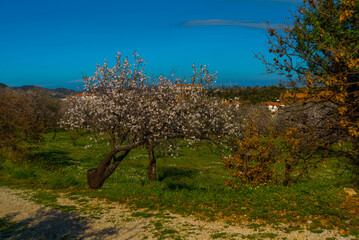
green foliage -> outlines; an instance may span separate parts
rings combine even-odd
[[[326,139],[326,147],[330,148],[332,144],[344,139],[351,142],[354,146],[350,151],[336,152],[337,156],[345,156],[353,161],[358,167],[359,145],[359,27],[359,2],[355,0],[340,0],[336,1],[318,0],[304,0],[303,5],[299,7],[297,12],[293,14],[291,22],[276,28],[270,26],[268,30],[269,36],[269,51],[273,57],[270,61],[263,55],[256,55],[266,66],[268,72],[280,74],[286,78],[284,82],[292,92],[298,91],[308,95],[307,102],[322,102],[335,106],[335,111],[327,112],[326,119],[330,119],[332,123],[325,126],[320,125],[312,130],[312,136],[307,135],[309,139],[313,139],[313,145],[319,149],[324,147],[314,141],[317,137],[317,130],[325,130],[331,138]],[[347,136],[331,134],[344,131]]]
[[[239,87],[235,86],[233,87],[224,87],[211,89],[209,94],[226,100],[233,99],[237,99],[241,102],[255,104],[271,101],[275,101],[281,98],[281,96],[285,93],[286,89],[283,87],[274,86],[252,87]]]
[[[359,138],[358,98],[359,94],[359,2],[356,0],[329,1],[318,0],[314,2],[306,1],[304,7],[300,10],[301,16],[297,16],[298,21],[291,33],[296,40],[298,51],[303,59],[303,54],[307,54],[305,59],[311,58],[314,60],[306,60],[307,68],[302,70],[305,74],[303,77],[303,84],[309,88],[317,86],[325,86],[326,89],[332,92],[334,97],[329,98],[338,105],[338,114],[336,117],[343,128],[347,129],[350,135],[354,137],[354,140]],[[311,47],[307,46],[309,42]]]

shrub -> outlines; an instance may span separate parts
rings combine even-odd
[[[273,167],[276,162],[275,152],[273,151],[274,147],[273,140],[265,139],[263,135],[260,134],[257,128],[254,117],[250,117],[247,126],[246,130],[242,139],[238,140],[235,146],[236,150],[234,154],[228,158],[224,159],[225,167],[231,170],[231,175],[233,179],[226,181],[226,185],[230,186],[237,189],[244,185],[260,185],[277,182],[277,175]]]

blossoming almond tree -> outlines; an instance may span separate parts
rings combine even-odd
[[[111,148],[110,152],[102,159],[96,168],[88,170],[87,175],[89,187],[93,189],[100,188],[104,182],[115,170],[132,149],[142,145],[147,149],[149,160],[148,177],[151,181],[156,179],[156,161],[154,153],[154,147],[164,141],[187,138],[196,139],[210,139],[214,136],[237,133],[235,126],[239,123],[230,112],[231,107],[225,107],[217,100],[207,98],[206,90],[216,78],[216,74],[210,74],[205,65],[198,68],[194,67],[194,75],[190,78],[191,84],[180,84],[184,82],[179,79],[171,79],[161,76],[155,78],[147,76],[144,72],[145,62],[134,52],[134,62],[130,64],[128,56],[124,60],[118,52],[116,66],[109,68],[106,61],[103,66],[97,66],[97,70],[94,75],[90,77],[84,76],[84,92],[83,97],[71,98],[69,102],[69,107],[62,121],[62,125],[71,128],[85,127],[90,131],[108,137]]]

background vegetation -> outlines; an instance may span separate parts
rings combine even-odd
[[[287,92],[285,87],[275,86],[269,86],[257,87],[259,86],[251,87],[245,87],[241,86],[227,87],[222,86],[222,87],[215,88],[210,90],[209,95],[213,96],[228,100],[233,99],[231,100],[236,100],[243,103],[257,104],[270,101],[275,101],[280,100],[283,95]]]

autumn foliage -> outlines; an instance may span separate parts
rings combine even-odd
[[[252,185],[262,185],[270,183],[277,183],[277,175],[273,167],[277,160],[274,150],[273,140],[267,140],[259,132],[255,122],[254,117],[250,117],[246,125],[246,130],[242,139],[238,140],[235,146],[236,150],[234,154],[224,159],[225,167],[230,170],[232,179],[227,181],[226,185],[230,186],[236,189],[249,184]]]
[[[269,52],[275,57],[270,61],[263,55],[257,56],[267,65],[267,72],[278,73],[285,77],[283,81],[294,91],[300,91],[304,93],[310,93],[313,101],[324,98],[320,93],[331,92],[325,99],[337,105],[337,113],[327,117],[335,118],[342,128],[347,130],[348,134],[355,139],[359,139],[359,28],[359,1],[351,0],[330,1],[326,0],[306,0],[293,17],[291,22],[277,28],[269,27]]]
[[[305,0],[296,13],[293,14],[290,23],[276,27],[268,26],[268,44],[271,58],[260,54],[256,55],[266,66],[268,73],[276,73],[283,76],[282,80],[292,94],[305,94],[308,98],[301,103],[304,110],[309,105],[327,105],[334,111],[327,111],[326,115],[308,122],[310,131],[306,132],[304,141],[313,140],[311,146],[316,146],[318,151],[324,148],[334,154],[351,159],[359,167],[358,157],[359,141],[359,2],[355,0]],[[350,141],[351,148],[333,150],[333,145],[340,143],[342,141]],[[299,112],[295,110],[291,113],[294,116]],[[312,122],[319,123],[317,127]],[[324,137],[325,142],[319,138]]]

